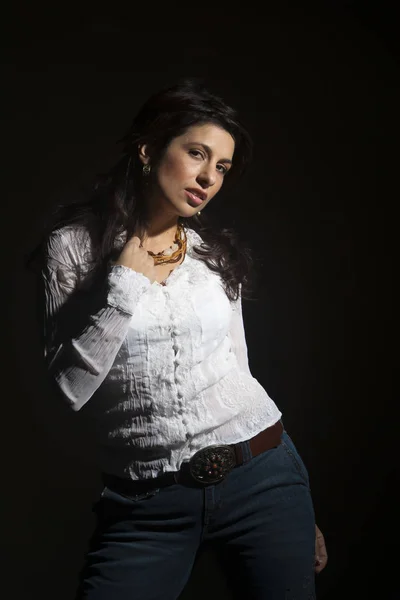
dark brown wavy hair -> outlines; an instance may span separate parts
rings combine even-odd
[[[231,134],[235,143],[233,165],[225,177],[229,182],[243,174],[251,159],[252,143],[249,135],[238,119],[236,111],[230,107],[219,97],[209,92],[202,83],[196,80],[186,80],[154,95],[144,104],[134,119],[129,130],[120,141],[123,149],[123,156],[106,175],[99,176],[88,199],[74,204],[57,206],[43,235],[43,240],[27,260],[28,266],[35,262],[41,255],[48,236],[53,231],[71,223],[83,224],[96,233],[92,238],[96,266],[102,267],[115,257],[115,238],[124,231],[129,239],[137,231],[143,231],[146,227],[146,203],[142,188],[143,179],[142,166],[138,154],[138,145],[147,144],[152,148],[152,165],[157,165],[171,141],[182,134],[191,126],[213,122]],[[208,212],[189,218],[179,217],[181,223],[199,233],[204,242],[199,246],[194,246],[194,250],[210,269],[220,275],[226,294],[230,300],[236,300],[240,289],[243,298],[252,299],[254,284],[254,260],[252,251],[241,243],[234,229],[221,226]]]

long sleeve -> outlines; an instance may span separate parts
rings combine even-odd
[[[78,411],[89,400],[105,379],[123,342],[140,296],[151,286],[150,280],[143,275],[123,266],[112,266],[101,289],[88,285],[83,292],[80,288],[79,266],[80,254],[79,238],[71,240],[71,235],[65,235],[61,230],[50,237],[46,249],[44,266],[41,274],[44,353],[49,375],[73,410]]]
[[[242,310],[241,291],[240,291],[238,299],[232,303],[233,312],[230,327],[229,334],[231,341],[232,349],[236,356],[240,370],[250,375],[251,375],[249,366],[247,346],[244,327]]]

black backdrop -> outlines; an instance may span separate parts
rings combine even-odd
[[[91,505],[101,487],[80,420],[52,397],[44,381],[35,328],[33,286],[20,265],[25,252],[38,240],[41,217],[59,200],[73,199],[94,175],[110,166],[119,154],[115,143],[147,95],[184,76],[206,77],[211,87],[239,109],[255,141],[255,159],[249,174],[231,193],[216,200],[213,208],[225,222],[234,225],[259,254],[260,292],[256,303],[243,303],[251,370],[281,408],[286,426],[309,468],[318,523],[325,535],[331,560],[318,579],[319,598],[397,598],[395,575],[397,544],[393,530],[395,519],[395,423],[392,390],[392,257],[394,249],[397,189],[395,181],[398,122],[398,50],[395,20],[382,3],[321,2],[318,8],[292,2],[275,7],[245,5],[239,10],[223,3],[138,7],[133,4],[88,7],[16,3],[3,20],[3,191],[3,339],[2,434],[3,447],[2,488],[4,522],[1,537],[7,560],[3,583],[12,598],[71,599],[93,524]],[[214,566],[212,554],[205,554],[198,563],[183,598],[228,598],[223,575]]]

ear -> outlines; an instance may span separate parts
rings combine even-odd
[[[139,146],[138,150],[138,154],[139,158],[143,165],[147,165],[150,161],[149,148],[147,144],[144,144]]]

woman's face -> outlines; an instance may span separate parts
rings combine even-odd
[[[182,135],[173,139],[167,148],[154,174],[155,178],[155,184],[149,199],[154,208],[161,208],[171,215],[177,215],[183,217],[190,217],[206,206],[222,187],[225,175],[231,167],[235,144],[233,138],[227,131],[216,125],[210,123],[191,127]],[[145,145],[141,151],[141,159],[144,164],[151,163],[151,156],[147,155]]]

